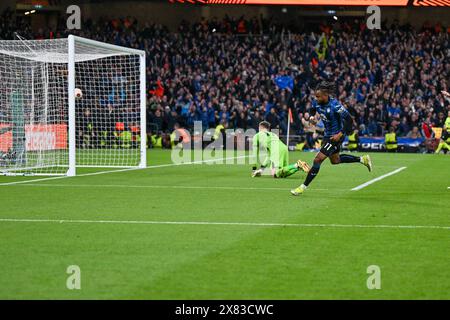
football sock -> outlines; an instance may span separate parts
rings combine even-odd
[[[307,187],[316,176],[318,173],[320,169],[320,164],[318,164],[314,163],[307,176],[303,185]]]
[[[445,144],[444,142],[440,142],[437,149],[436,149],[435,153],[439,153],[441,151]]]
[[[346,154],[342,154],[341,156],[340,154],[340,163],[350,163],[359,162],[361,161],[361,157],[359,157],[351,155]]]

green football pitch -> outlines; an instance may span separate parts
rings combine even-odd
[[[289,190],[303,182],[304,174],[298,173],[286,179],[275,179],[268,177],[250,178],[250,165],[204,164],[171,165],[170,151],[152,150],[148,152],[148,169],[93,174],[100,169],[79,169],[77,177],[41,180],[45,177],[0,177],[0,298],[5,299],[450,299],[450,157],[445,155],[393,154],[372,153],[374,169],[370,174],[361,164],[323,165],[319,175],[304,195],[297,197],[290,195]],[[68,267],[76,265],[80,270],[81,290],[67,289]],[[367,283],[372,274],[368,266],[379,266],[379,289],[369,289]],[[299,158],[312,162],[313,153],[290,152],[291,162]],[[394,171],[395,173],[357,190],[351,189]]]

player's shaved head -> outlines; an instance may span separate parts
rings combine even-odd
[[[259,125],[260,131],[261,129],[270,130],[270,123],[266,121],[263,121],[259,123]]]

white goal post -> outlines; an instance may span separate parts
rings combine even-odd
[[[0,174],[9,175],[61,175],[76,176],[76,167],[122,168],[146,167],[146,78],[145,51],[113,45],[71,35],[65,39],[35,40],[0,40]]]

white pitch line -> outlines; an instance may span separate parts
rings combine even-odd
[[[57,177],[52,177],[35,179],[29,180],[19,181],[4,183],[0,183],[0,186],[4,186],[13,185],[22,184],[35,181],[46,181],[60,179],[64,178],[68,178],[68,176],[59,176]]]
[[[362,189],[372,184],[385,178],[395,174],[407,168],[408,167],[402,167],[376,178],[371,180],[356,187],[350,190],[353,191],[357,191]]]
[[[69,178],[73,178],[85,176],[91,176],[105,174],[130,171],[151,169],[167,167],[196,164],[207,163],[211,162],[231,160],[250,157],[246,155],[244,156],[232,157],[217,159],[213,159],[194,161],[183,163],[177,163],[179,164],[172,163],[159,165],[149,166],[145,168],[131,168],[116,170],[112,170],[96,172],[77,175],[72,177],[66,176],[51,177],[47,178],[27,180],[23,181],[18,181],[6,183],[0,183],[0,186],[16,185],[21,184],[25,184],[31,182],[45,181],[61,179]]]
[[[436,226],[432,225],[428,226],[418,225],[419,226],[409,225],[365,225],[325,224],[303,224],[281,223],[262,223],[240,222],[219,222],[197,221],[161,221],[117,220],[76,220],[54,219],[24,219],[4,218],[0,218],[0,222],[36,223],[57,223],[61,224],[65,223],[82,224],[131,224],[154,225],[213,225],[236,226],[263,227],[283,227],[306,228],[315,228],[319,227],[328,228],[353,228],[398,229],[437,229],[450,230],[450,226]]]
[[[207,189],[230,190],[259,190],[282,191],[288,191],[291,189],[287,188],[263,187],[245,187],[223,186],[189,186],[175,185],[171,186],[167,185],[131,185],[109,184],[49,184],[43,184],[27,183],[29,184],[17,185],[23,187],[49,187],[86,188],[147,188],[158,189],[162,188],[175,189]],[[330,189],[316,188],[310,190],[317,191],[326,191]]]

